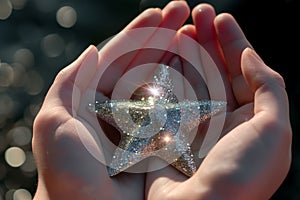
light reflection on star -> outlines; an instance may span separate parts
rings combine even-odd
[[[118,129],[121,134],[121,139],[113,155],[111,162],[108,167],[108,172],[110,176],[116,175],[150,156],[157,156],[169,163],[178,170],[189,177],[193,175],[197,169],[193,154],[191,150],[189,133],[200,124],[223,110],[226,106],[226,102],[210,100],[195,101],[183,100],[180,103],[173,92],[173,85],[169,75],[169,67],[161,63],[158,73],[153,77],[154,83],[146,89],[151,93],[146,97],[143,96],[140,100],[110,100],[102,103],[98,102],[89,104],[88,108],[100,118]]]

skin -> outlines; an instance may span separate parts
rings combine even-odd
[[[83,131],[93,131],[93,124],[89,124],[90,130],[84,128],[89,121],[81,116],[80,104],[84,103],[83,99],[89,94],[94,76],[101,68],[103,62],[102,58],[111,53],[122,41],[112,41],[111,48],[99,56],[98,51],[94,46],[90,46],[81,56],[58,74],[47,94],[41,109],[34,122],[33,139],[33,150],[38,170],[38,185],[34,200],[61,199],[171,199],[269,199],[281,184],[289,171],[291,160],[291,142],[292,132],[290,124],[288,99],[283,78],[276,72],[269,68],[255,52],[235,20],[230,14],[224,13],[216,15],[212,6],[208,4],[201,4],[194,8],[190,14],[189,6],[183,1],[172,1],[164,9],[147,9],[122,30],[126,31],[140,27],[162,27],[175,30],[179,33],[175,37],[185,34],[197,41],[209,52],[221,72],[226,90],[228,106],[228,111],[222,137],[206,157],[195,175],[189,179],[175,169],[169,166],[157,171],[139,174],[131,173],[122,173],[112,178],[108,176],[105,166],[94,158],[85,148],[79,138],[76,127]],[[97,88],[98,92],[103,95],[109,94],[112,90],[111,85],[126,71],[147,54],[142,51],[126,58],[123,66],[114,68],[110,71],[117,79],[109,79]],[[72,91],[75,90],[79,103],[74,106],[72,102]],[[84,69],[84,79],[75,79],[79,69]],[[194,22],[190,25],[183,25],[191,13]],[[165,57],[157,52],[154,57],[160,60]],[[74,118],[72,114],[72,106],[78,117]],[[178,66],[185,70],[184,66]]]

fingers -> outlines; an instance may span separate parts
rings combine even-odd
[[[257,116],[260,113],[267,114],[268,119],[278,119],[275,121],[279,121],[284,124],[289,124],[289,114],[288,99],[283,78],[279,74],[268,67],[264,63],[254,50],[248,48],[243,51],[242,56],[242,61],[241,63],[242,67],[242,71],[250,88],[255,95],[254,104],[255,102],[255,108],[254,112]]]
[[[129,30],[137,28],[146,27],[156,27],[161,23],[162,19],[162,11],[158,8],[151,8],[144,11],[131,22],[122,30],[124,31]]]
[[[33,144],[42,144],[45,139],[44,134],[49,132],[53,131],[63,123],[71,118],[70,110],[67,110],[72,107],[72,95],[74,87],[74,83],[77,75],[81,67],[85,68],[86,72],[83,73],[85,77],[91,76],[97,63],[97,50],[95,46],[90,46],[72,63],[59,72],[48,92],[42,107],[39,112],[35,119],[34,124],[34,132],[35,132]],[[87,85],[83,84],[78,87],[84,87]],[[52,135],[47,134],[47,137]],[[37,140],[41,142],[36,143]]]
[[[48,106],[50,110],[54,106],[68,106],[68,107],[72,105],[73,92],[74,88],[77,92],[76,94],[80,95],[81,91],[84,91],[87,86],[89,82],[94,76],[95,72],[97,68],[98,58],[98,52],[95,46],[90,46],[80,55],[78,59],[60,71],[56,77],[46,96],[45,100],[47,103],[43,105],[44,108]]]
[[[197,33],[197,38],[199,43],[205,48],[213,59],[216,64],[220,69],[223,74],[224,68],[225,70],[223,56],[221,51],[220,50],[218,41],[216,35],[216,31],[214,25],[214,20],[216,16],[215,10],[214,9],[211,5],[207,4],[203,3],[205,4],[200,4],[193,9],[192,14],[193,21],[195,25]]]
[[[232,87],[234,95],[239,105],[243,105],[249,102],[253,101],[253,94],[250,90],[246,83],[241,71],[241,63],[240,63],[242,51],[247,47],[251,47],[251,46],[235,19],[229,14],[224,13],[217,16],[214,21],[217,33],[218,38],[222,47],[224,55],[232,83]]]
[[[190,13],[190,10],[188,4],[184,1],[171,1],[170,3],[166,5],[162,12],[163,18],[163,20],[160,26],[161,27],[170,29],[177,30],[184,24]]]
[[[156,44],[154,43],[162,40],[166,50],[172,38],[165,38],[157,33],[155,27],[161,27],[169,29],[175,29],[181,26],[187,18],[189,14],[189,9],[187,3],[182,1],[173,1],[166,5],[166,6],[163,10],[155,9],[146,10],[131,23],[118,35],[112,39],[104,49],[102,49],[101,55],[102,59],[100,62],[109,64],[113,61],[113,65],[109,66],[105,76],[102,76],[101,84],[98,89],[106,94],[110,94],[116,83],[123,74],[126,71],[135,66],[148,62],[157,62],[162,58],[162,51],[152,51],[150,52],[144,49],[145,45],[150,46]],[[137,28],[150,27],[153,28],[138,29]],[[146,24],[145,21],[149,21]]]
[[[141,27],[157,27],[159,23],[160,28],[161,27],[176,30],[180,28],[182,24],[184,24],[185,21],[189,15],[190,10],[186,2],[184,1],[172,1],[169,3],[161,10],[158,8],[151,8],[146,10],[129,24],[124,28],[124,30],[128,30]]]
[[[72,63],[60,71],[58,75],[56,80],[63,81],[70,81],[70,80],[74,81],[76,77],[78,71],[82,64],[83,63],[87,61],[90,62],[90,59],[97,60],[94,62],[97,62],[98,58],[98,51],[96,47],[92,45],[91,45]],[[87,65],[86,63],[85,65]]]
[[[192,16],[194,24],[195,24],[198,35],[197,34],[199,43],[205,47],[208,47],[210,50],[210,46],[215,47],[213,46],[217,46],[215,29],[214,30],[213,22],[216,15],[214,8],[211,5],[207,4],[200,4],[194,8],[192,12]]]
[[[135,32],[132,33],[132,30],[145,27],[157,27],[161,24],[162,20],[162,11],[159,9],[155,9],[151,8],[144,11],[138,16],[129,24],[117,35],[112,38],[108,43],[104,44],[105,45],[100,51],[100,64],[102,69],[105,70],[104,68],[108,68],[106,72],[105,76],[102,75],[101,83],[98,88],[99,91],[107,95],[111,92],[114,86],[117,81],[122,75],[125,70],[129,64],[136,55],[137,52],[133,50],[141,48],[144,44],[154,32],[153,28],[146,29],[142,31],[137,38]],[[130,53],[130,51],[134,51]]]
[[[207,60],[203,59],[203,55],[205,54],[204,50],[194,38],[197,37],[195,27],[191,25],[187,25],[179,30],[176,36],[176,38],[178,45],[178,51],[182,59],[182,73],[187,80],[188,80],[192,87],[198,99],[209,99],[209,94],[207,86],[210,80],[206,72],[204,64],[208,64]],[[210,70],[212,70],[214,62],[209,62]],[[187,95],[186,98],[190,98]],[[189,92],[191,91],[186,91]]]
[[[203,54],[203,50],[200,46],[198,42],[198,37],[196,27],[193,25],[189,24],[184,26],[178,30],[177,39],[178,44],[179,52],[186,60],[182,61],[182,73],[189,81],[194,90],[196,94],[198,99],[209,99],[209,94],[207,86],[207,77],[205,74],[203,66],[202,68],[203,62],[202,58]],[[189,95],[186,95],[186,98],[189,98]],[[191,91],[186,91],[189,92]]]
[[[172,44],[173,38],[176,34],[175,30],[177,30],[184,24],[190,14],[190,10],[187,3],[184,1],[172,1],[166,5],[162,11],[162,16],[163,18],[159,28],[163,28],[154,32],[146,43],[145,46],[151,47],[155,48],[159,43],[159,48],[149,51],[145,49],[141,49],[138,54],[125,70],[127,70],[137,65],[145,63],[145,58],[147,62],[157,63],[162,62],[163,57],[166,51],[172,48]],[[169,30],[174,30],[173,32]],[[162,29],[166,29],[165,31]]]
[[[57,127],[63,121],[70,119],[70,113],[68,113],[68,109],[72,107],[72,103],[74,84],[77,74],[81,67],[85,68],[84,77],[89,77],[95,71],[94,67],[97,62],[97,50],[95,46],[90,46],[72,63],[59,72],[55,79],[46,96],[43,105],[38,114],[34,123],[37,130],[42,130],[46,127],[51,126],[48,121],[55,122]],[[83,88],[86,86],[84,81],[79,87]],[[57,113],[61,113],[58,117]],[[64,108],[65,106],[67,109]]]
[[[197,39],[200,45],[207,51],[209,55],[213,60],[218,68],[223,80],[227,96],[228,107],[234,107],[235,101],[232,92],[230,83],[228,79],[228,74],[224,57],[223,52],[220,47],[220,44],[217,37],[216,30],[214,23],[215,17],[216,19],[216,14],[214,9],[211,5],[203,3],[204,4],[200,4],[193,9],[192,14],[193,21],[196,29],[197,35]]]
[[[186,24],[188,25],[185,25],[178,30],[179,35],[180,34],[184,34],[188,36],[196,41],[197,41],[197,32],[195,26],[190,24]]]
[[[98,51],[96,47],[95,46],[91,46],[82,63],[77,73],[77,75],[74,81],[75,86],[77,86],[77,90],[78,88],[80,92],[83,92],[87,87],[94,77],[97,70],[98,62]]]
[[[282,76],[264,64],[261,58],[256,54],[254,50],[247,48],[242,52],[242,71],[246,79],[246,80],[254,94],[254,117],[249,122],[257,133],[263,146],[260,152],[267,151],[270,155],[266,157],[270,160],[269,166],[273,166],[272,171],[264,174],[269,174],[269,179],[265,178],[265,180],[274,180],[274,184],[270,188],[274,191],[278,188],[286,176],[291,164],[291,155],[292,133],[289,111],[289,105],[287,93],[285,89],[285,84]]]
[[[238,198],[239,195],[244,196],[244,192],[236,192],[232,193],[232,191],[248,191],[252,199],[265,196],[267,200],[280,185],[286,176],[290,166],[291,138],[291,131],[289,117],[288,101],[287,94],[284,87],[284,82],[281,76],[263,63],[257,54],[251,48],[247,48],[242,52],[241,61],[241,69],[249,87],[254,94],[254,116],[246,122],[240,124],[233,129],[219,141],[206,157],[196,174],[190,179],[192,185],[199,184],[199,186],[211,188],[212,196],[219,193],[222,197],[231,196],[227,198],[231,200],[233,195]],[[249,114],[253,109],[251,104],[248,104],[242,108]],[[245,117],[240,114],[240,118]]]

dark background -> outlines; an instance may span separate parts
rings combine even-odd
[[[117,33],[128,23],[145,8],[153,6],[163,7],[168,1],[158,0],[120,0],[110,1],[88,0],[84,1],[74,0],[0,0],[0,199],[31,199],[36,189],[37,177],[35,166],[31,151],[32,122],[39,109],[45,95],[57,72],[74,60],[85,49],[91,44],[97,45],[107,38]],[[299,22],[296,16],[299,7],[294,0],[282,0],[264,1],[252,0],[236,1],[232,0],[222,1],[213,0],[209,1],[191,0],[187,2],[193,7],[200,2],[211,2],[215,7],[217,12],[230,12],[237,20],[251,43],[259,54],[270,67],[281,73],[285,80],[290,102],[290,114],[293,131],[293,139],[292,166],[286,180],[272,198],[280,200],[300,200],[300,179],[299,138],[297,134],[299,130],[299,108],[300,92],[300,81],[295,70],[299,67],[298,59],[299,55]],[[64,6],[70,6],[76,11],[76,23],[71,27],[64,27],[59,24],[56,16],[59,9]],[[13,154],[9,154],[16,146],[25,155],[26,160],[22,162],[20,157],[16,162],[21,161],[17,166],[13,166],[11,159]]]

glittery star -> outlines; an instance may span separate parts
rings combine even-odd
[[[90,111],[94,112],[100,118],[118,129],[121,134],[121,139],[118,146],[115,151],[111,162],[108,168],[108,172],[110,176],[116,175],[148,157],[155,156],[159,157],[169,163],[181,172],[189,177],[196,172],[197,168],[193,154],[191,150],[189,134],[192,130],[198,127],[200,123],[205,121],[225,108],[227,102],[210,100],[196,101],[185,100],[179,102],[173,91],[173,86],[172,81],[169,76],[169,67],[161,63],[158,74],[153,77],[154,81],[148,88],[150,95],[143,97],[139,100],[111,100],[101,103],[97,101],[88,105]]]

